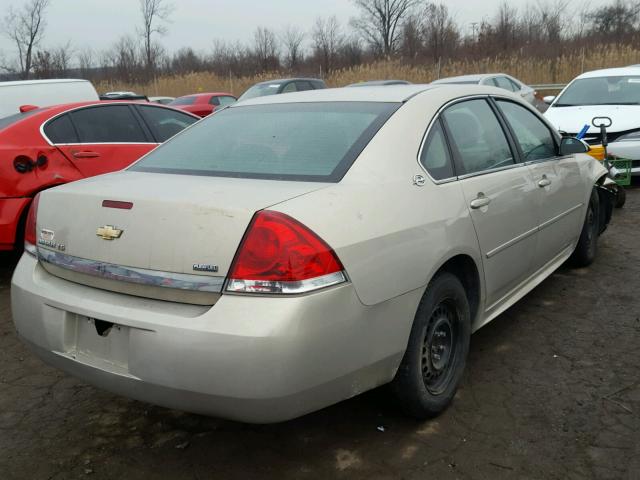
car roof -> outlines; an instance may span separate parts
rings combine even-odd
[[[370,86],[355,88],[338,88],[311,90],[288,93],[284,95],[273,95],[254,98],[238,102],[226,108],[238,108],[243,106],[269,104],[327,102],[353,102],[402,103],[421,93],[435,90],[449,92],[452,98],[476,94],[480,95],[494,94],[505,95],[505,91],[496,87],[474,85],[444,84],[412,84],[410,85]]]
[[[29,84],[44,84],[67,83],[82,82],[91,83],[87,80],[83,79],[47,79],[43,80],[30,80],[8,81],[4,81],[0,82],[0,86],[19,86]]]
[[[291,77],[293,78],[288,78],[274,79],[261,82],[260,82],[254,85],[263,85],[268,84],[281,83],[293,81],[315,81],[324,83],[324,80],[316,78],[304,77]]]
[[[402,85],[409,85],[412,83],[405,80],[398,80],[388,79],[386,80],[376,80],[364,81],[347,85],[347,87],[354,87],[375,86],[379,86]]]
[[[189,94],[178,97],[174,97],[176,98],[193,97],[216,96],[234,96],[233,94],[226,92],[207,92],[205,93],[201,93]]]
[[[93,101],[68,103],[38,108],[36,112],[30,115],[25,116],[24,120],[33,120],[44,121],[66,111],[89,106],[120,105],[128,105],[133,104],[149,106],[157,108],[163,108],[177,111],[178,112],[196,117],[188,112],[165,105],[143,101],[137,101],[133,100],[129,101],[108,100],[106,101]],[[22,122],[22,119],[15,121],[18,122]]]
[[[581,74],[575,79],[592,78],[604,77],[617,76],[625,76],[636,75],[640,76],[640,66],[629,66],[627,67],[613,68],[597,70],[592,71]]]
[[[459,81],[465,81],[469,82],[474,81],[479,82],[486,78],[498,76],[509,76],[503,73],[489,73],[485,74],[479,74],[467,75],[448,77],[442,78],[431,82],[435,84],[441,83],[445,83]]]

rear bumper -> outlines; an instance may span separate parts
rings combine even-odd
[[[15,246],[16,232],[21,216],[24,210],[31,202],[31,198],[0,198],[0,251],[13,250]]]
[[[257,423],[267,423],[287,420],[324,407],[390,381],[393,377],[404,352],[414,314],[421,292],[414,292],[374,307],[361,305],[350,283],[309,295],[283,298],[223,295],[214,307],[191,306],[138,298],[83,286],[49,275],[30,254],[24,254],[15,271],[12,283],[12,310],[17,331],[35,353],[49,363],[106,390],[147,402],[192,412]],[[98,336],[92,318],[115,324],[106,337]]]

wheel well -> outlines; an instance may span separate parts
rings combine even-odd
[[[467,255],[462,254],[451,258],[440,267],[437,273],[445,271],[453,274],[460,280],[464,287],[466,292],[470,308],[471,320],[474,321],[478,312],[480,301],[480,282],[478,269],[473,259]]]

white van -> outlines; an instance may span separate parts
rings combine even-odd
[[[90,81],[78,79],[52,79],[48,80],[35,80],[0,82],[0,118],[19,113],[21,105],[32,105],[43,107],[57,104],[99,100],[99,96]]]

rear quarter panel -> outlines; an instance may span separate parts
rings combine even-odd
[[[433,92],[421,94],[402,106],[382,128],[365,149],[340,183],[272,207],[302,221],[332,246],[343,263],[361,301],[366,305],[375,305],[416,289],[424,289],[434,274],[446,260],[458,254],[467,254],[473,258],[483,278],[476,237],[459,182],[437,185],[428,180],[424,187],[413,186],[413,177],[417,174],[426,175],[416,159],[426,130],[438,108],[450,99],[450,95]]]

